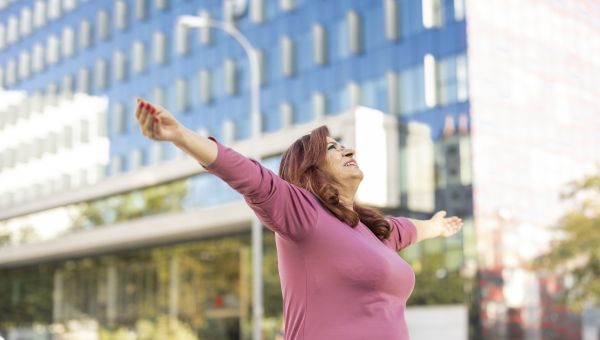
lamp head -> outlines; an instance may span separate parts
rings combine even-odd
[[[178,25],[179,25],[183,27],[194,27],[198,28],[207,27],[209,26],[209,23],[207,19],[203,17],[195,16],[185,15],[178,18]]]

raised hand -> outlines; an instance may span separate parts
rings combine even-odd
[[[182,127],[172,114],[163,108],[142,99],[138,98],[135,113],[143,135],[158,141],[168,141],[175,142],[182,134]]]
[[[462,220],[458,217],[454,216],[450,217],[445,217],[446,213],[445,211],[439,211],[430,219],[432,228],[434,228],[439,234],[439,236],[446,237],[450,237],[456,233],[462,228],[463,224]]]

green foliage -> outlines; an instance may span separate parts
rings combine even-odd
[[[534,268],[543,271],[550,271],[565,275],[573,275],[573,285],[568,292],[567,299],[571,306],[578,309],[586,302],[600,303],[600,174],[593,176],[587,176],[582,180],[571,184],[567,194],[562,197],[576,206],[559,220],[556,230],[556,239],[553,244],[550,252],[539,257],[534,262]]]
[[[180,180],[169,183],[126,193],[112,197],[90,202],[86,202],[78,204],[77,215],[73,219],[71,230],[75,230],[86,229],[101,225],[129,220],[155,214],[182,211],[181,202],[188,193],[187,185],[185,181]]]
[[[408,305],[427,305],[448,304],[465,303],[464,286],[463,288],[464,280],[458,271],[446,271],[444,264],[444,253],[437,253],[423,256],[420,260],[414,262],[413,267],[415,270],[416,281],[414,290],[407,302]]]

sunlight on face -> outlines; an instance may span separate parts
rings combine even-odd
[[[339,181],[343,183],[349,180],[362,180],[363,176],[362,170],[359,167],[355,159],[355,150],[351,148],[347,148],[339,143],[334,139],[330,137],[327,137],[326,162],[324,170],[333,176]]]

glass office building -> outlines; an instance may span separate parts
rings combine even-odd
[[[541,328],[540,301],[512,301],[492,288],[503,277],[508,282],[521,267],[503,260],[497,247],[500,223],[519,235],[543,226],[558,216],[543,216],[544,206],[559,206],[555,199],[539,200],[558,191],[558,185],[582,172],[565,165],[577,159],[586,167],[600,156],[582,157],[592,144],[599,119],[589,114],[597,102],[591,80],[599,66],[589,55],[582,57],[592,67],[583,82],[566,74],[557,80],[555,114],[559,123],[531,113],[529,105],[551,105],[522,94],[554,74],[553,66],[565,62],[555,42],[537,45],[513,39],[520,52],[514,53],[509,43],[488,46],[526,34],[516,29],[521,21],[555,20],[581,12],[566,4],[507,4],[493,0],[489,6],[462,0],[368,0],[356,1],[262,0],[228,1],[154,0],[0,0],[0,315],[0,332],[6,339],[57,337],[103,338],[251,339],[253,327],[251,213],[239,195],[169,144],[150,141],[139,132],[133,111],[136,97],[146,98],[169,109],[184,125],[202,134],[211,135],[277,170],[281,154],[296,137],[326,123],[335,137],[357,148],[357,158],[371,161],[359,199],[388,213],[424,219],[441,208],[464,219],[464,229],[452,238],[431,240],[409,247],[400,253],[414,268],[417,282],[406,312],[411,332],[416,338],[452,334],[461,338],[510,337],[507,307],[523,311],[522,333],[536,337]],[[250,70],[245,52],[232,37],[217,29],[188,29],[176,25],[181,15],[195,15],[236,25],[259,52],[261,134],[252,135]],[[281,325],[282,306],[273,233],[264,231],[262,337],[272,338]],[[564,158],[552,158],[559,167],[536,177],[535,162],[524,168],[522,148],[534,144],[535,159],[543,163],[550,154],[541,143],[562,144],[556,126],[578,131],[580,138],[558,149]],[[559,55],[537,69],[505,70],[526,53],[545,53],[548,47]],[[577,126],[566,111],[581,96],[577,106],[588,125]],[[564,41],[577,32],[587,32],[594,25],[584,20],[560,36]],[[532,136],[515,118],[546,127]],[[568,90],[569,81],[585,84],[576,94]],[[544,34],[533,28],[527,37],[534,39]],[[570,51],[578,51],[584,43],[572,41]],[[543,96],[545,88],[537,87],[533,97]],[[494,35],[503,28],[510,37]],[[538,287],[534,277],[525,287]],[[506,148],[513,136],[517,142]]]

